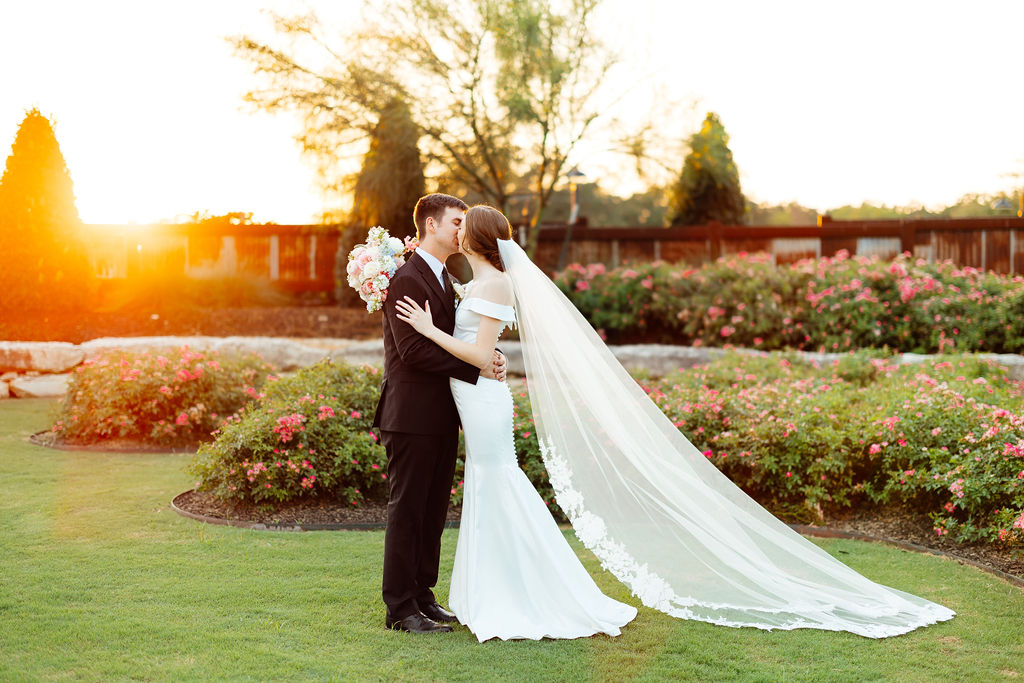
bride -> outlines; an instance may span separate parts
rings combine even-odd
[[[813,628],[849,632],[874,638],[894,636],[953,617],[955,612],[929,601],[873,582],[850,569],[773,517],[725,477],[678,431],[622,367],[586,321],[512,239],[508,220],[491,206],[471,207],[459,232],[459,245],[475,275],[457,312],[454,336],[434,328],[429,311],[410,299],[397,303],[400,318],[454,355],[478,366],[489,362],[496,339],[505,326],[518,320],[531,404],[546,468],[557,500],[583,544],[647,606],[674,616],[728,626],[779,629]],[[599,632],[614,634],[636,611],[602,595],[584,571],[515,461],[510,395],[505,385],[489,380],[475,387],[454,379],[451,383],[467,443],[466,490],[450,593],[450,607],[481,641],[491,637],[577,637]]]

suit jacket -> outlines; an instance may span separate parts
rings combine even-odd
[[[373,425],[383,430],[416,434],[448,434],[459,427],[458,413],[450,390],[449,376],[475,384],[481,369],[455,357],[432,341],[420,334],[409,324],[397,318],[396,302],[408,295],[422,306],[429,300],[434,325],[451,335],[455,325],[454,288],[450,285],[444,290],[426,262],[414,252],[405,264],[397,270],[389,285],[387,298],[384,304],[382,325],[385,350],[384,379]]]

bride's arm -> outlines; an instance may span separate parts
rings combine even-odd
[[[425,310],[409,296],[395,303],[397,318],[409,323],[419,332],[458,358],[482,369],[491,365],[496,344],[504,323],[497,319],[482,314],[475,343],[459,340],[435,327],[433,324],[428,301]],[[503,305],[510,305],[512,298],[511,285],[506,282],[500,282],[487,291],[482,291],[480,299]]]

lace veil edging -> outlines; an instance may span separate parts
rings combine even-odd
[[[730,626],[750,626],[765,629],[812,628],[847,631],[874,638],[896,635],[955,616],[954,612],[936,603],[872,582],[839,562],[768,513],[716,469],[671,423],[629,375],[580,313],[513,240],[499,240],[499,254],[513,284],[528,390],[543,457],[558,502],[584,545],[647,606],[675,616]]]

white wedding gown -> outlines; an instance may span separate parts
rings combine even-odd
[[[509,639],[575,638],[602,633],[614,636],[638,614],[636,608],[605,596],[594,583],[557,526],[542,499],[518,465],[513,442],[513,401],[507,384],[481,377],[475,385],[454,379],[450,381],[465,436],[466,456],[463,507],[449,595],[449,607],[481,642],[492,638]],[[514,308],[467,296],[458,307],[454,337],[474,344],[482,314],[511,324],[515,319]]]

